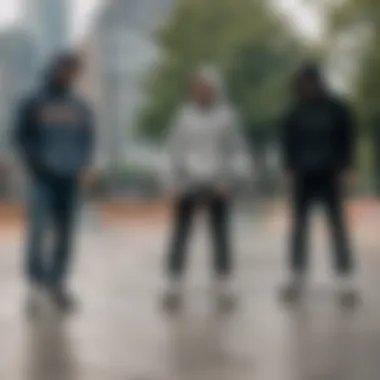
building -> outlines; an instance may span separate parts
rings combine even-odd
[[[102,141],[104,156],[110,166],[117,166],[126,160],[126,152],[131,152],[136,146],[133,141],[136,112],[143,97],[143,79],[149,68],[157,57],[158,53],[153,40],[153,34],[159,23],[163,21],[170,11],[171,0],[109,0],[100,12],[94,25],[94,29],[91,35],[97,45],[96,52],[92,55],[98,59],[100,88],[102,89],[99,105],[99,119],[102,127],[99,135]]]
[[[33,85],[33,81],[35,77],[37,60],[34,43],[29,34],[24,29],[14,28],[5,30],[0,33],[0,175],[1,179],[0,184],[0,199],[16,195],[19,189],[16,185],[15,178],[19,172],[15,167],[13,146],[11,137],[16,115],[15,111],[19,101]]]
[[[10,129],[13,123],[14,108],[18,101],[32,85],[36,70],[36,59],[34,45],[33,41],[25,30],[14,28],[3,31],[0,35],[0,127],[0,156],[7,157],[10,151],[9,136]]]
[[[67,47],[69,43],[69,0],[24,0],[24,24],[26,29],[36,42],[37,51],[40,64],[44,64],[48,60],[57,52]]]

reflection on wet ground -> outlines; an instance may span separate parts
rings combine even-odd
[[[278,298],[278,291],[283,279],[284,258],[283,229],[270,226],[269,230],[244,222],[237,229],[237,264],[240,276],[237,282],[240,298],[239,309],[230,313],[220,313],[216,307],[211,285],[209,268],[210,258],[206,251],[206,238],[199,232],[193,245],[184,308],[176,315],[165,314],[160,308],[159,301],[162,285],[162,254],[167,236],[166,231],[157,228],[143,229],[84,231],[78,242],[79,253],[72,285],[81,301],[81,308],[69,318],[63,318],[47,306],[39,317],[32,320],[25,317],[23,300],[25,291],[19,271],[21,244],[16,237],[1,240],[2,254],[0,258],[0,379],[9,380],[284,380],[378,380],[380,376],[380,300],[376,290],[380,288],[380,256],[375,244],[367,239],[356,239],[360,250],[360,284],[363,295],[362,305],[356,310],[343,309],[338,303],[331,274],[328,269],[327,245],[318,242],[313,254],[315,269],[305,299],[292,307],[283,305]]]

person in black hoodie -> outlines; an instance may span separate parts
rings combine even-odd
[[[304,284],[308,258],[306,250],[308,221],[310,208],[318,199],[326,209],[335,245],[335,253],[334,257],[335,269],[341,278],[342,286],[340,294],[342,302],[351,303],[357,298],[352,281],[352,275],[354,268],[352,253],[350,249],[342,208],[342,199],[353,164],[355,139],[355,127],[349,106],[343,101],[332,95],[328,90],[317,64],[307,64],[298,73],[295,80],[296,102],[285,119],[282,144],[283,148],[286,171],[292,194],[293,218],[293,230],[290,260],[292,277],[290,283],[285,287],[283,295],[286,299],[293,299],[299,296]]]
[[[27,274],[33,293],[41,294],[41,290],[47,291],[54,303],[63,310],[69,310],[73,305],[73,301],[67,291],[66,280],[70,262],[74,215],[78,191],[82,179],[88,176],[94,137],[94,129],[92,112],[84,100],[72,90],[82,67],[81,60],[75,54],[66,53],[54,60],[48,70],[42,88],[31,96],[21,102],[17,115],[15,130],[15,140],[19,154],[24,164],[30,181],[27,256]],[[45,240],[51,228],[54,237],[52,249],[47,256],[44,251]],[[35,308],[35,296],[30,301],[29,306]]]

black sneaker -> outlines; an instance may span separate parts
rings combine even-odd
[[[300,299],[302,295],[302,287],[298,285],[294,284],[289,284],[282,288],[280,292],[280,297],[283,302],[288,303],[294,303],[300,300]]]
[[[39,317],[42,311],[44,304],[44,290],[42,286],[33,284],[28,290],[28,293],[26,297],[25,311],[27,319],[32,319],[32,320]]]
[[[40,316],[41,312],[41,305],[34,299],[27,299],[26,301],[25,310],[26,318],[29,320],[34,320]]]
[[[346,308],[353,309],[359,305],[360,301],[360,297],[357,291],[353,290],[345,290],[340,293],[339,297],[341,305]]]
[[[59,310],[66,313],[69,313],[73,311],[77,308],[77,304],[73,296],[63,289],[58,288],[56,289],[50,289],[49,292],[50,297],[53,302],[53,303],[57,308]]]
[[[181,309],[182,305],[182,297],[179,293],[169,292],[164,295],[162,302],[162,305],[165,311],[172,313],[178,312]]]
[[[236,295],[227,293],[225,294],[220,294],[217,299],[217,304],[219,312],[223,312],[227,313],[235,311],[238,305],[238,299]]]

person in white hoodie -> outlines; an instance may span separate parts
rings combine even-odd
[[[235,298],[230,285],[230,280],[233,269],[233,262],[229,230],[230,203],[234,180],[250,173],[249,157],[239,127],[238,118],[235,111],[224,95],[222,80],[216,71],[210,67],[203,67],[196,71],[190,82],[190,99],[179,110],[173,119],[168,138],[169,165],[170,183],[169,187],[174,200],[174,226],[167,264],[169,279],[169,286],[165,294],[164,302],[167,307],[179,307],[182,297],[182,279],[185,271],[187,243],[193,217],[199,206],[203,206],[209,214],[214,247],[214,268],[220,284],[219,301],[224,305],[233,303]]]

